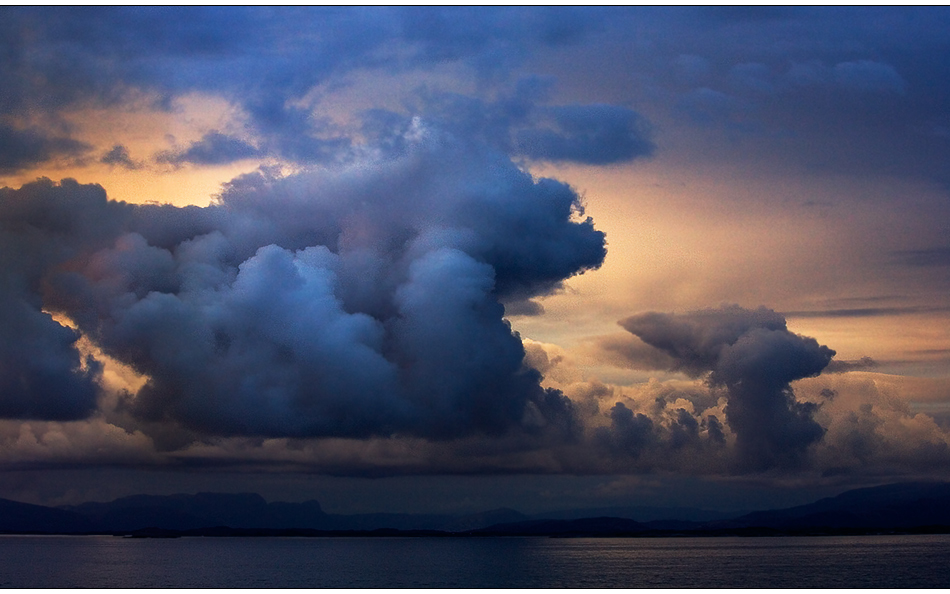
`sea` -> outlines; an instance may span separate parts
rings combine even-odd
[[[0,536],[0,586],[8,588],[207,588],[393,588],[616,588],[805,587],[811,588],[924,587],[950,587],[950,535],[875,535],[869,536],[652,538],[406,537],[283,538],[279,537],[187,537],[171,539],[139,539],[104,536]]]

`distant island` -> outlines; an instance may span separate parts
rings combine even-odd
[[[267,502],[258,494],[197,493],[165,496],[135,495],[105,503],[93,502],[70,506],[50,507],[0,499],[0,534],[98,534],[152,538],[235,536],[385,537],[390,536],[461,537],[510,536],[597,537],[744,536],[896,534],[950,533],[950,483],[902,483],[853,490],[803,506],[746,513],[731,517],[713,511],[688,508],[635,507],[570,510],[530,516],[511,509],[499,509],[475,514],[443,515],[377,513],[347,515],[326,513],[316,500],[299,503]]]

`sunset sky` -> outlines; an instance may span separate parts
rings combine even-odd
[[[944,9],[284,8],[126,9],[0,8],[0,497],[49,504],[104,500],[139,492],[255,491],[272,500],[320,499],[327,511],[475,511],[505,506],[525,511],[640,504],[736,509],[796,504],[859,486],[950,477],[950,11]]]

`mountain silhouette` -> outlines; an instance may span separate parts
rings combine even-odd
[[[77,533],[89,530],[92,526],[88,518],[81,514],[66,510],[18,502],[4,499],[0,499],[0,533],[13,534],[64,534]]]
[[[729,520],[707,524],[718,528],[761,527],[780,529],[831,528],[870,528],[891,529],[927,526],[950,526],[950,483],[903,483],[851,490],[834,497],[825,498],[810,504],[777,510],[758,511]]]
[[[641,508],[647,511],[641,518],[596,514],[601,510],[614,509],[627,516],[638,508],[601,508],[587,511],[573,510],[551,513],[555,517],[530,516],[505,508],[472,514],[327,514],[316,500],[298,503],[268,502],[256,493],[207,493],[166,495],[134,495],[107,502],[92,502],[55,508],[0,499],[0,534],[136,534],[148,536],[194,534],[214,535],[339,534],[403,534],[436,535],[461,534],[475,536],[500,535],[601,536],[674,535],[867,533],[877,531],[950,532],[950,483],[928,483],[918,482],[857,489],[801,506],[751,512],[731,518],[700,521],[689,519],[717,513],[689,508],[670,508],[671,517],[655,519],[663,514],[662,508]]]

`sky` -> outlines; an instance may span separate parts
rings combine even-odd
[[[328,512],[458,512],[510,507],[526,512],[621,505],[673,505],[735,510],[798,504],[856,487],[950,477],[950,10],[940,8],[2,8],[0,27],[0,498],[62,505],[144,492],[255,491],[272,500],[319,499]]]

